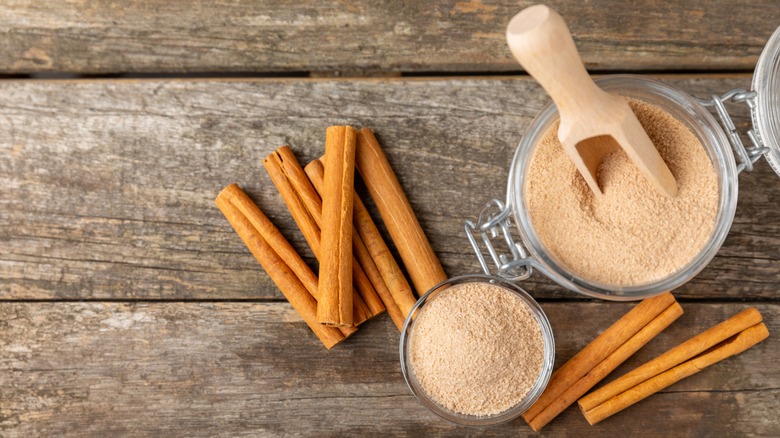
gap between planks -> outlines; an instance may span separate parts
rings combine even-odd
[[[325,76],[309,77],[292,75],[268,76],[264,75],[260,76],[206,75],[146,75],[134,77],[96,76],[73,78],[33,78],[21,77],[0,78],[0,83],[7,82],[64,83],[103,83],[107,82],[124,83],[167,82],[210,82],[223,83],[240,82],[245,83],[296,82],[367,82],[406,81],[415,82],[438,81],[477,80],[483,79],[490,80],[507,80],[514,79],[535,81],[527,74],[521,71],[514,74],[503,72],[482,72],[471,74],[460,72],[455,73],[437,72],[427,72],[423,74],[416,73],[398,76]],[[749,78],[753,77],[753,71],[691,71],[656,72],[614,71],[592,73],[592,78],[623,74],[646,76],[661,79],[689,79],[693,77],[700,79],[736,79]]]

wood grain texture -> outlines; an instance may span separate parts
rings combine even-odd
[[[201,0],[192,2],[144,0],[123,2],[105,0],[42,3],[32,0],[22,0],[0,4],[0,27],[6,31],[0,42],[0,71],[7,73],[47,72],[51,71],[84,73],[233,72],[327,71],[331,73],[352,74],[394,71],[515,71],[520,69],[505,46],[504,31],[510,17],[536,1],[488,0],[438,0],[430,2],[390,2],[371,0],[285,2],[244,0],[223,2]],[[680,70],[685,69],[752,70],[763,45],[780,22],[780,4],[771,0],[744,2],[699,0],[678,2],[600,0],[585,2],[553,0],[546,3],[558,11],[568,22],[587,67],[594,70]]]
[[[164,436],[184,433],[195,436],[348,436],[387,435],[422,436],[535,436],[520,419],[497,427],[474,429],[457,428],[424,409],[405,386],[398,361],[398,332],[387,317],[368,323],[347,342],[327,353],[287,303],[0,303],[0,435],[7,437],[50,436]],[[780,304],[760,304],[760,309],[772,335],[759,346],[707,369],[591,428],[575,407],[570,408],[544,429],[548,436],[657,436],[662,430],[665,436],[777,436],[780,432],[775,411],[780,385],[780,370],[774,366],[780,359]],[[557,361],[559,365],[630,308],[628,303],[543,303],[556,335]],[[612,378],[743,309],[747,304],[683,304],[686,314],[613,373]]]
[[[282,297],[212,203],[220,189],[233,181],[239,183],[314,268],[314,260],[260,162],[279,145],[289,144],[304,163],[323,154],[325,128],[336,123],[373,128],[448,276],[471,273],[479,269],[462,229],[464,218],[475,215],[491,197],[503,197],[512,153],[526,128],[548,99],[538,85],[525,78],[383,80],[87,81],[48,82],[8,81],[0,83],[0,235],[0,299],[261,299]],[[717,258],[696,278],[675,292],[679,299],[776,299],[780,276],[780,181],[765,162],[758,162],[755,172],[741,175],[738,209],[732,230]],[[667,81],[701,97],[736,87],[749,87],[749,77],[685,77],[667,77]],[[579,298],[536,273],[521,285],[538,298]],[[740,128],[746,127],[747,110],[736,106]]]

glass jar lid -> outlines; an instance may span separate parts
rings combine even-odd
[[[753,77],[752,87],[756,94],[754,105],[751,105],[751,115],[756,134],[762,145],[770,149],[764,155],[775,172],[780,176],[780,26],[771,36],[760,56]]]

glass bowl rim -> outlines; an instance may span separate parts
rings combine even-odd
[[[555,356],[555,345],[553,331],[546,314],[533,297],[520,287],[514,283],[499,277],[480,274],[467,274],[450,278],[434,286],[420,297],[408,314],[401,332],[399,344],[399,351],[402,374],[407,385],[417,400],[433,413],[453,423],[466,426],[485,426],[498,424],[510,421],[521,415],[540,397],[549,381],[553,369]],[[455,285],[470,282],[490,283],[508,291],[519,297],[530,309],[541,329],[544,346],[544,353],[542,369],[536,383],[523,400],[514,406],[500,413],[488,416],[479,416],[462,414],[450,411],[430,398],[414,377],[409,355],[412,324],[418,313],[433,296]]]

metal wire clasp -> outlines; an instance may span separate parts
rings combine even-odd
[[[755,99],[758,94],[754,91],[746,91],[742,89],[733,89],[722,95],[723,96],[712,95],[710,99],[699,99],[699,102],[706,107],[715,107],[716,112],[727,135],[733,151],[738,161],[737,170],[740,174],[744,169],[749,172],[753,170],[753,163],[770,150],[764,145],[756,134],[754,129],[748,129],[747,134],[753,144],[746,147],[743,143],[739,134],[725,106],[730,101],[734,103],[744,103],[753,111],[756,105]]]
[[[497,275],[510,281],[517,281],[527,279],[532,273],[532,266],[525,250],[520,244],[515,242],[511,234],[512,225],[511,220],[511,208],[497,199],[493,199],[484,206],[480,212],[476,223],[469,220],[465,221],[465,228],[466,234],[483,270],[486,275]],[[478,234],[498,270],[494,274],[490,268],[477,238]],[[494,241],[502,241],[498,243],[508,246],[509,253],[499,253],[494,245]]]

